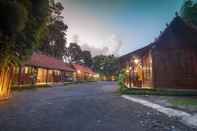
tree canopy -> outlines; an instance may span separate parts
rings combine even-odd
[[[11,0],[1,0],[0,3],[0,19],[1,17],[0,26],[0,49],[1,65],[6,65],[10,63],[17,62],[24,60],[27,56],[31,55],[33,50],[39,46],[40,42],[41,39],[44,33],[48,16],[48,14],[49,0],[19,0],[15,1]]]
[[[81,63],[82,55],[81,56],[82,52],[81,47],[76,43],[71,43],[70,42],[69,47],[66,48],[65,57],[66,60],[70,63]]]
[[[85,65],[89,67],[92,67],[93,62],[91,52],[87,50],[86,50],[82,52],[82,58]]]
[[[39,50],[49,55],[57,58],[62,59],[63,56],[65,52],[66,40],[66,32],[68,28],[68,27],[65,23],[64,25],[63,18],[65,18],[61,15],[64,8],[62,4],[59,2],[51,4],[50,12],[51,11],[49,19],[51,20],[48,23],[47,30],[47,34],[46,32],[45,37],[42,44]]]
[[[191,0],[186,0],[181,9],[180,13],[183,19],[184,19],[188,22],[196,26],[197,26],[197,2],[195,2]]]
[[[32,54],[32,53],[39,45],[45,31],[46,24],[48,20],[49,4],[49,0],[1,0],[0,3],[0,19],[1,17],[0,24],[0,88],[1,92],[0,93],[0,97],[5,97],[9,96],[10,92],[11,82],[12,84],[13,76],[14,66],[19,63]]]
[[[110,55],[108,56],[100,55],[93,58],[93,69],[100,74],[108,77],[113,75],[117,75],[118,71],[119,71],[118,62],[118,58],[114,57],[116,56]]]
[[[92,56],[90,51],[86,50],[83,51],[80,46],[76,43],[70,43],[68,47],[66,49],[64,57],[68,62],[73,64],[76,63],[85,65],[89,67],[92,67]]]

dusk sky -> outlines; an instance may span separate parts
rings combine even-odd
[[[65,8],[64,12],[65,22],[69,26],[68,35],[68,42],[77,41],[81,45],[83,49],[90,49],[93,55],[104,54],[108,54],[123,55],[137,49],[142,47],[154,41],[155,38],[159,36],[160,31],[163,31],[166,26],[166,23],[168,23],[172,20],[175,15],[175,12],[180,10],[182,4],[184,0],[61,0]]]

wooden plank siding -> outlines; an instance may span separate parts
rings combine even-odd
[[[155,87],[164,88],[171,88],[190,89],[197,89],[197,50],[195,49],[189,48],[191,49],[172,49],[160,50],[154,51],[153,58],[153,63],[155,68],[154,69],[154,85]]]
[[[153,87],[153,74],[152,70],[153,72],[152,67],[152,56],[151,51],[147,52],[146,52],[144,56],[142,58],[143,74],[143,85],[141,86],[148,87]]]
[[[156,88],[183,89],[197,89],[197,28],[192,26],[187,23],[180,17],[176,16],[171,23],[167,25],[167,27],[154,42],[142,48],[120,57],[120,68],[122,69],[127,67],[131,64],[131,60],[136,56],[142,61],[143,75],[143,87],[148,86]]]

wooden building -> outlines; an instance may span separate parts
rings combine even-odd
[[[120,66],[122,70],[123,68],[128,75],[128,79],[124,81],[129,86],[133,87],[152,88],[159,88],[192,89],[197,89],[197,28],[192,26],[184,21],[180,16],[176,16],[173,20],[154,42],[150,44],[145,47],[130,53],[121,57],[120,58]]]
[[[29,60],[28,60],[19,67],[16,69],[15,78],[15,85],[22,85],[37,84],[35,85],[49,84],[62,83],[64,82],[66,77],[71,73],[74,73],[75,71],[74,69],[68,66],[66,66],[64,62],[53,57],[48,56],[41,53],[33,53],[33,54]]]
[[[81,81],[79,80],[84,81],[95,80],[95,77],[97,77],[97,74],[91,69],[90,68],[83,65],[77,64],[73,64],[73,68],[76,70],[75,75],[75,79]]]

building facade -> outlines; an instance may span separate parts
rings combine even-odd
[[[40,53],[33,53],[33,54],[29,60],[28,60],[20,66],[16,68],[15,76],[14,85],[28,85],[33,84],[38,85],[49,84],[62,83],[64,82],[66,77],[71,74],[75,72],[76,71],[68,66],[64,65],[66,64],[61,60],[59,60],[53,57],[48,56]]]
[[[91,69],[90,68],[83,65],[77,64],[73,64],[73,68],[76,70],[75,75],[75,80],[78,81],[86,81],[97,80],[97,76],[98,77],[96,73]]]
[[[150,44],[145,47],[130,53],[121,57],[120,58],[120,65],[121,69],[124,69],[127,74],[128,78],[125,80],[125,84],[130,87],[153,88],[164,88],[187,89],[197,89],[197,29],[191,25],[187,23],[178,16],[176,16],[173,20],[154,42]]]

